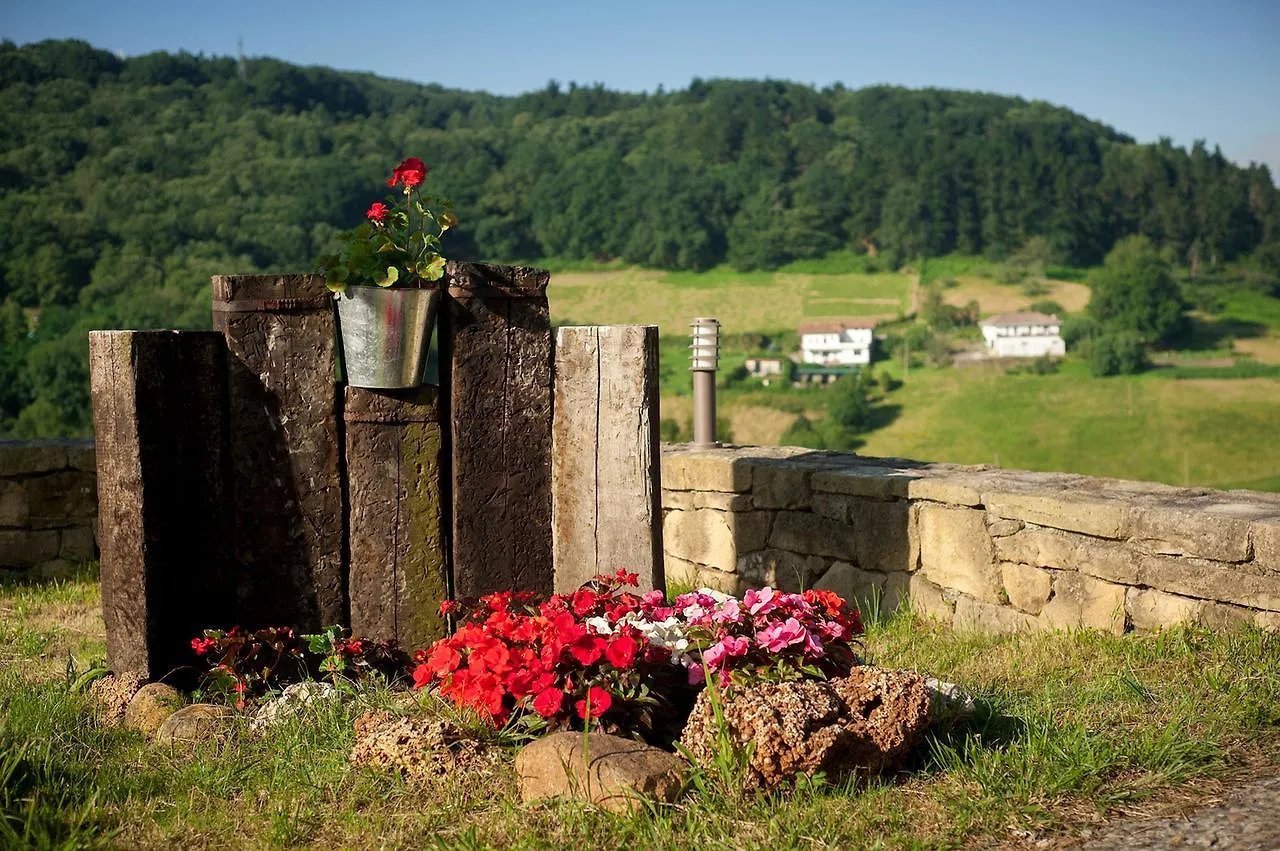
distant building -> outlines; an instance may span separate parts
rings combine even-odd
[[[749,375],[756,378],[765,378],[771,376],[781,376],[783,372],[783,364],[781,359],[773,358],[748,358],[745,362],[745,367]]]
[[[829,366],[841,365],[850,366],[870,364],[875,320],[844,320],[802,323],[799,329],[801,340],[801,363]]]
[[[981,330],[989,353],[995,357],[1021,357],[1062,356],[1066,354],[1065,344],[1060,334],[1061,321],[1056,317],[1036,312],[1020,312],[991,317],[980,322]]]

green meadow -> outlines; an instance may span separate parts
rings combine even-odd
[[[857,451],[867,454],[1157,481],[1179,485],[1280,491],[1280,300],[1246,290],[1226,290],[1215,314],[1195,314],[1208,341],[1195,350],[1160,354],[1171,363],[1137,376],[1093,378],[1083,362],[1069,358],[1055,375],[1007,374],[1003,365],[932,367],[919,362],[905,371],[899,358],[874,363],[873,372],[902,381],[878,398],[877,427],[862,436]],[[662,416],[686,430],[690,415],[687,327],[694,316],[718,316],[723,328],[719,413],[735,443],[775,444],[800,414],[816,421],[826,416],[829,388],[762,386],[758,381],[735,379],[732,372],[749,356],[783,357],[798,348],[797,326],[803,321],[828,317],[877,317],[886,328],[901,330],[916,300],[917,277],[898,273],[837,273],[790,268],[775,272],[736,273],[726,269],[670,273],[622,267],[556,272],[549,291],[554,322],[561,324],[657,323],[662,333]],[[930,260],[932,273],[957,273],[943,292],[948,304],[978,301],[984,315],[1025,308],[1035,301],[1054,300],[1075,314],[1088,303],[1088,288],[1066,280],[1047,280],[1035,294]]]

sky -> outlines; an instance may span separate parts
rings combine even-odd
[[[0,37],[20,44],[50,38],[77,38],[128,56],[163,50],[233,56],[242,37],[245,53],[506,95],[541,88],[551,79],[632,91],[683,88],[695,77],[774,78],[824,86],[838,81],[851,88],[880,83],[990,91],[1061,104],[1148,143],[1166,135],[1182,146],[1203,138],[1237,162],[1264,161],[1280,179],[1280,0],[878,0],[791,0],[786,3],[757,0],[687,0],[524,2],[501,0],[441,3],[277,2],[150,0],[0,0]]]

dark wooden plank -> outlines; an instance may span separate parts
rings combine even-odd
[[[225,335],[228,351],[232,483],[235,505],[233,555],[240,612],[246,626],[283,625],[311,631],[347,621],[344,552],[344,524],[334,312],[322,278],[314,275],[214,276],[213,281],[214,327]]]
[[[550,276],[545,271],[520,267],[451,263],[446,271],[445,350],[448,354],[448,397],[451,476],[452,554],[455,594],[463,598],[508,588],[549,593],[552,587],[550,465],[551,435],[551,334],[545,290]]]
[[[228,443],[225,341],[214,332],[102,331],[89,334],[101,544],[100,567],[109,664],[116,671],[135,670],[154,680],[194,662],[189,641],[205,628],[224,626],[234,614],[229,559],[230,500],[227,484]]]
[[[395,639],[405,648],[423,647],[446,632],[437,610],[448,593],[441,495],[441,436],[437,389],[429,387],[408,391],[379,391],[348,387],[345,396],[345,432],[349,503],[350,570],[348,574],[352,633],[370,638]]]
[[[658,421],[658,330],[656,326],[603,326],[559,329],[556,348],[553,476],[555,589],[571,591],[595,575],[625,569],[638,573],[642,590],[665,587],[661,541],[661,496]]]

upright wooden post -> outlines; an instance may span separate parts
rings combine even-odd
[[[366,638],[395,639],[405,648],[422,648],[445,633],[438,611],[440,602],[448,596],[441,494],[441,434],[437,388],[429,387],[406,391],[378,391],[347,387],[345,395],[345,437],[349,499],[350,568],[349,572],[350,622],[353,633]]]
[[[89,334],[92,400],[96,447],[100,534],[100,569],[109,665],[118,672],[134,670],[154,680],[196,661],[189,644],[206,627],[226,627],[233,611],[228,555],[230,498],[226,479],[228,455],[226,362],[223,335],[211,332],[147,331],[94,331]]]
[[[453,262],[446,269],[447,300],[442,323],[442,363],[448,368],[446,381],[452,491],[452,553],[455,596],[463,598],[509,589],[549,593],[553,586],[551,540],[551,336],[546,290],[550,273],[538,269]]]
[[[553,443],[553,534],[555,587],[558,592],[571,591],[595,575],[623,569],[638,572],[642,589],[665,588],[662,551],[658,387],[658,326],[559,327],[556,338]]]
[[[233,559],[242,622],[247,626],[280,625],[310,630],[345,622],[344,520],[336,365],[335,321],[332,303],[322,277],[311,275],[213,276],[214,327],[225,335],[229,356],[229,417],[234,519]]]

